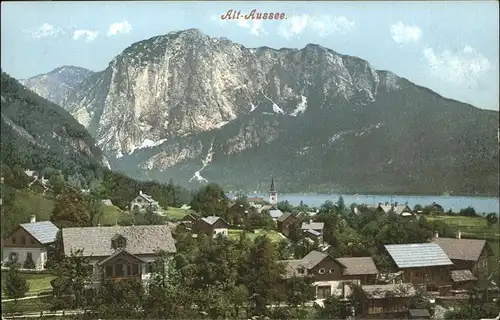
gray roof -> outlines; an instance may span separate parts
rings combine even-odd
[[[323,230],[324,226],[324,223],[322,222],[310,222],[312,223],[303,222],[301,228],[303,230],[311,229],[314,230]]]
[[[465,269],[463,270],[455,270],[451,271],[451,277],[454,282],[458,282],[473,281],[477,280],[477,279],[470,270]]]
[[[486,240],[482,239],[475,239],[439,238],[433,238],[432,242],[438,244],[451,259],[457,260],[476,261],[478,260],[483,250],[487,244]]]
[[[283,213],[281,210],[277,209],[272,209],[274,210],[269,210],[269,213],[273,219],[277,219],[284,214]]]
[[[222,219],[224,222],[225,220],[220,217],[214,216],[209,216],[207,217],[201,218],[201,220],[202,220],[210,225],[212,225],[216,223],[219,219]]]
[[[448,257],[438,244],[432,243],[420,243],[416,244],[401,244],[385,245],[386,249],[396,264],[400,268],[408,268],[434,266],[442,266],[453,265],[452,261]]]
[[[142,193],[141,193],[138,195],[147,201],[147,202],[152,203],[157,203],[157,201],[155,201],[152,197],[152,196]]]
[[[345,257],[335,259],[341,264],[346,267],[343,273],[345,275],[375,275],[379,273],[379,272],[372,258],[370,257]]]
[[[283,213],[277,220],[279,222],[284,222],[287,218],[288,220],[288,217],[292,216],[292,213],[286,212],[287,213]]]
[[[59,230],[52,222],[48,221],[42,221],[38,222],[21,224],[20,226],[26,230],[30,234],[38,241],[42,244],[46,244],[54,242],[56,238],[57,233]]]
[[[390,284],[368,285],[362,285],[361,287],[363,291],[368,299],[383,299],[389,296],[396,297],[414,297],[417,293],[414,286],[410,283],[403,283],[401,284]]]
[[[309,229],[305,230],[305,232],[312,234],[314,236],[320,236],[321,234],[321,233],[315,230]]]
[[[411,317],[414,318],[430,318],[431,316],[428,310],[426,309],[410,309],[409,312]]]
[[[168,252],[176,252],[175,241],[172,236],[170,227],[167,225],[149,225],[145,226],[122,226],[100,227],[62,228],[62,235],[65,255],[70,254],[71,250],[76,250],[83,249],[83,256],[109,256],[116,252],[111,246],[111,239],[118,234],[127,239],[127,244],[125,249],[132,255],[145,254],[153,254],[158,250],[164,250]]]

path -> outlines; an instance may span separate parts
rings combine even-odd
[[[47,316],[60,316],[75,315],[80,314],[85,312],[82,310],[67,310],[69,311],[64,311],[64,313],[61,311],[43,311],[43,313],[39,312],[28,312],[20,314],[12,315],[2,315],[2,319],[11,319],[32,318],[39,318],[42,316],[40,315]]]
[[[17,301],[23,300],[36,299],[45,297],[49,297],[53,295],[51,294],[46,294],[44,295],[34,295],[21,298],[18,298]],[[2,303],[5,302],[15,301],[17,299],[2,299],[1,301]]]

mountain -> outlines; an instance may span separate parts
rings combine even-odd
[[[417,85],[388,71],[375,70],[367,61],[312,44],[300,49],[246,48],[227,39],[210,37],[195,29],[173,32],[134,43],[111,61],[105,70],[93,74],[70,92],[62,104],[96,139],[99,145],[110,157],[111,166],[139,178],[172,179],[193,183],[218,182],[227,190],[256,190],[261,182],[261,191],[265,191],[272,175],[276,178],[279,192],[356,192],[442,194],[498,194],[498,112],[479,109],[467,104],[445,98],[426,88]]]
[[[89,178],[94,175],[97,168],[109,165],[101,150],[96,145],[92,137],[81,124],[76,121],[70,114],[57,105],[44,99],[20,84],[17,80],[2,72],[1,77],[1,150],[0,159],[2,164],[12,167],[18,165],[24,168],[39,170],[49,167],[59,169],[67,175]]]
[[[24,80],[20,80],[20,83],[44,98],[59,105],[62,103],[70,91],[74,90],[77,85],[90,76],[94,72],[84,68],[73,66],[62,66],[48,73],[38,75]]]

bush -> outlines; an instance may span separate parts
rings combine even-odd
[[[23,264],[23,268],[26,269],[35,269],[36,267],[36,266],[31,256],[27,256]]]

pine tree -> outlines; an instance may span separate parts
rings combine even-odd
[[[5,294],[8,298],[16,299],[24,297],[29,290],[29,285],[26,279],[22,275],[19,270],[19,263],[11,263],[10,267],[6,277],[5,276],[3,287]]]

